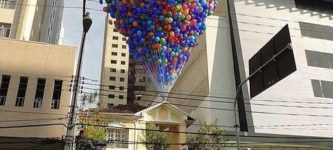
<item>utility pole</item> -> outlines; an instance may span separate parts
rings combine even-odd
[[[262,71],[264,67],[266,67],[270,62],[275,61],[277,60],[275,59],[285,51],[289,49],[291,49],[291,43],[290,43],[285,47],[280,51],[280,52],[276,54],[265,63],[256,70],[251,74],[237,87],[236,94],[234,102],[234,114],[235,128],[237,144],[237,150],[240,150],[240,134],[239,127],[238,123],[239,123],[237,119],[238,118],[237,109],[237,103],[239,95],[240,90],[245,83],[252,77],[257,73]]]
[[[69,120],[67,130],[67,140],[69,137],[70,145],[67,149],[74,150],[75,148],[75,132],[76,116],[77,99],[79,84],[81,71],[82,63],[83,52],[85,43],[86,35],[90,28],[92,24],[92,20],[90,17],[88,12],[85,12],[86,0],[84,0],[83,3],[83,22],[82,20],[83,26],[83,31],[82,35],[80,48],[78,57],[78,61],[76,65],[76,73],[74,77],[73,94],[71,104]]]

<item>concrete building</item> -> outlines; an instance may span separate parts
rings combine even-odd
[[[236,83],[244,80],[249,74],[249,59],[258,51],[283,27],[288,23],[296,63],[297,71],[292,74],[257,96],[249,100],[249,83],[245,84],[243,88],[244,105],[242,107],[244,113],[240,125],[247,126],[249,134],[264,134],[275,135],[279,134],[286,135],[320,137],[333,137],[332,115],[333,108],[329,107],[333,89],[333,54],[331,50],[333,46],[333,22],[332,1],[328,0],[305,1],[299,0],[229,0],[231,19],[229,21],[227,2],[223,0],[219,4],[214,16],[207,17],[207,29],[204,35],[200,38],[198,46],[193,49],[191,60],[185,67],[171,92],[184,94],[169,94],[168,101],[174,104],[180,104],[183,110],[199,119],[210,122],[217,119],[219,125],[223,126],[230,131],[234,131],[234,123],[233,104],[235,95]],[[195,107],[187,107],[183,105],[190,105]]]
[[[145,86],[147,82],[145,72],[140,65],[135,62],[135,61],[129,53],[127,44],[126,43],[126,37],[120,34],[114,26],[114,21],[107,17],[106,22],[104,50],[103,54],[101,79],[100,102],[101,106],[105,108],[115,105],[124,104],[131,104],[136,103],[135,101],[141,97],[140,91],[145,90]]]
[[[21,40],[32,41],[36,41],[49,43],[54,44],[58,44],[60,34],[61,26],[61,22],[63,14],[64,1],[62,0],[6,0],[0,0],[0,36],[4,37],[8,37]]]
[[[30,127],[0,128],[0,136],[8,138],[19,138],[26,140],[33,138],[37,139],[50,138],[56,138],[61,139],[66,133],[66,125],[70,101],[70,95],[69,88],[71,77],[73,73],[75,57],[75,48],[73,47],[52,45],[41,43],[28,42],[19,40],[6,39],[0,38],[0,83],[0,116],[1,127],[26,126],[32,126]],[[35,127],[32,125],[51,124],[45,126]],[[8,149],[4,145],[0,145],[0,149]],[[21,146],[16,149],[22,149]]]

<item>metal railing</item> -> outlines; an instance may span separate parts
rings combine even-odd
[[[33,108],[41,108],[42,104],[42,98],[36,98],[34,99]]]
[[[10,32],[10,28],[4,27],[3,28],[0,24],[0,37],[9,37]]]
[[[23,107],[24,106],[24,102],[25,98],[23,97],[17,97],[15,105],[17,107]]]
[[[13,9],[15,9],[16,1],[17,0],[0,0],[0,8]]]

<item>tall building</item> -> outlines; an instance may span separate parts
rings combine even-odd
[[[219,4],[214,16],[207,18],[207,29],[204,35],[200,38],[198,47],[194,48],[190,62],[186,65],[171,92],[181,94],[170,94],[169,102],[182,105],[182,109],[199,119],[210,122],[217,119],[219,125],[224,126],[229,131],[233,131],[234,122],[233,105],[237,85],[249,75],[249,59],[257,52],[279,31],[288,23],[297,69],[298,70],[250,100],[249,91],[249,83],[245,84],[242,89],[243,104],[239,105],[241,126],[247,128],[249,133],[277,134],[303,136],[324,137],[333,137],[333,126],[328,124],[333,123],[332,110],[330,103],[333,97],[333,54],[332,50],[333,44],[333,10],[333,1],[327,0],[308,1],[304,0],[230,0],[230,19],[228,15],[228,6],[225,0]],[[277,45],[282,47],[287,45]]]
[[[35,140],[39,141],[46,138],[55,138],[60,139],[64,137],[66,133],[66,125],[70,103],[70,81],[73,74],[75,59],[75,48],[65,46],[51,45],[43,43],[30,42],[5,38],[0,38],[0,101],[0,113],[1,117],[0,142],[8,141],[7,143],[23,141]],[[23,144],[1,144],[0,149],[24,149],[31,146]],[[55,147],[50,149],[56,149]]]
[[[120,34],[114,26],[114,21],[113,21],[107,17],[106,20],[104,50],[103,54],[101,79],[100,104],[103,107],[109,107],[115,105],[123,104],[127,104],[127,97],[128,81],[129,75],[128,77],[129,69],[129,55],[128,48],[126,42],[126,38]]]
[[[4,37],[8,37],[21,40],[32,41],[36,41],[49,43],[54,44],[58,44],[60,34],[61,26],[61,22],[63,14],[64,1],[62,0],[6,0],[0,0],[0,36]]]
[[[100,102],[101,106],[107,108],[116,105],[122,104],[122,105],[138,103],[136,100],[141,99],[142,92],[139,91],[144,91],[147,84],[147,80],[145,72],[140,64],[136,63],[132,56],[129,54],[128,47],[126,42],[126,38],[118,32],[114,25],[114,21],[107,17],[106,22],[104,50],[103,54],[101,79]]]

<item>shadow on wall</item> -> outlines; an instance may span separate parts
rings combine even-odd
[[[331,14],[318,12],[304,9],[299,9],[295,8],[295,1],[293,0],[235,0],[235,3],[240,2],[244,2],[246,6],[247,5],[253,5],[256,7],[265,7],[268,9],[284,10],[288,10],[291,13],[299,13],[300,15],[304,15],[308,14],[313,17],[318,16],[321,18],[328,18],[329,20],[333,20],[333,16],[331,12]],[[256,17],[260,17],[259,15]],[[244,15],[246,15],[245,13]]]

